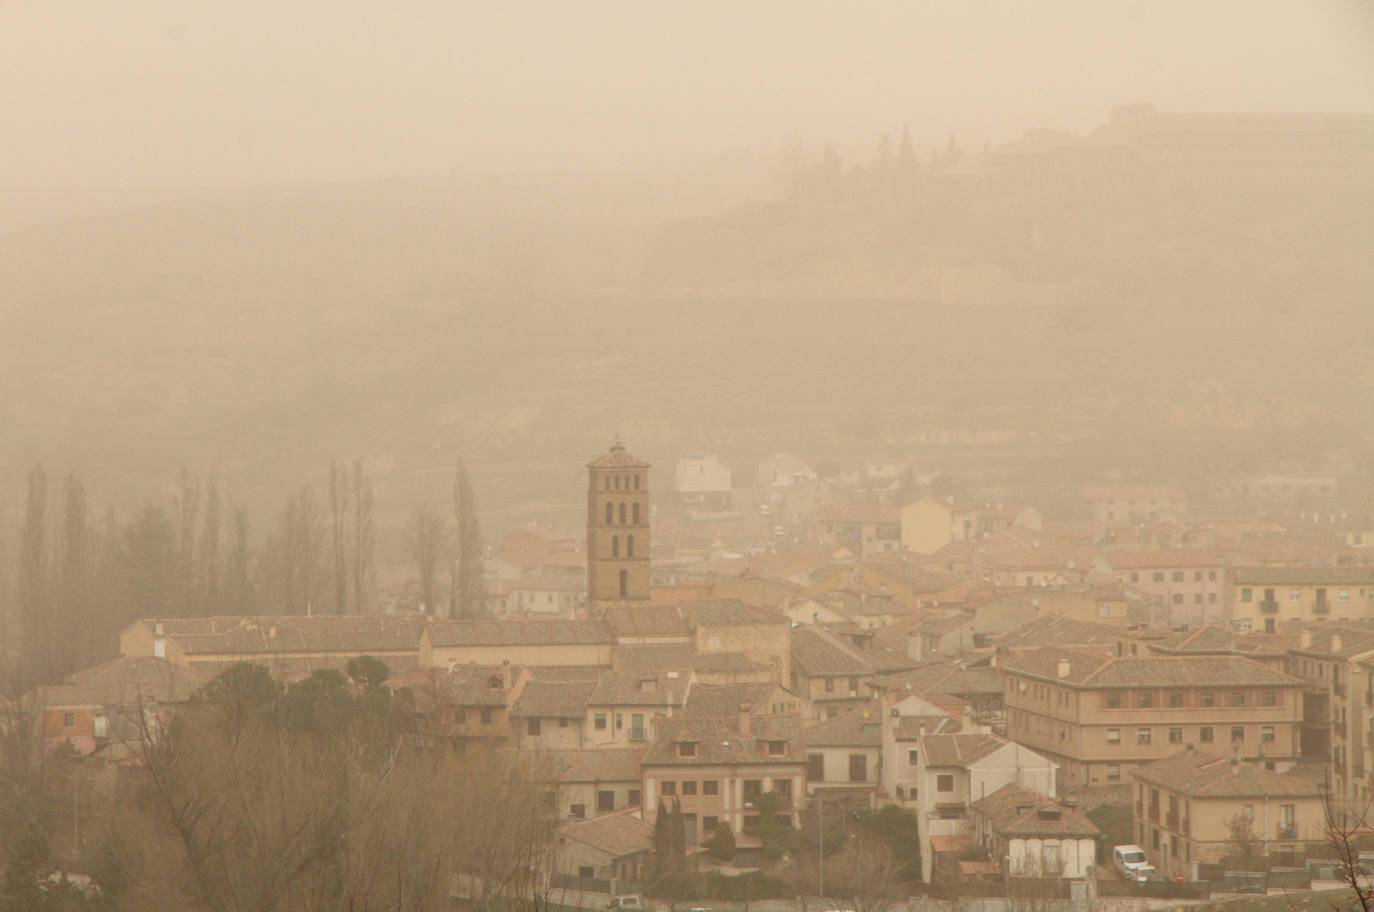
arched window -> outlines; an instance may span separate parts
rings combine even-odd
[[[619,521],[622,525],[626,524],[626,505],[623,501],[619,506]]]
[[[605,524],[609,525],[612,524],[614,517],[613,513],[614,507],[612,503],[608,502],[605,507]]]
[[[612,557],[619,557],[619,542],[620,540],[618,535],[613,535],[612,540]]]
[[[640,479],[638,475],[635,475],[633,479],[633,487],[635,491],[639,490],[640,486]]]
[[[627,535],[627,557],[634,557],[634,535]]]
[[[640,505],[637,501],[633,506],[633,524],[637,525],[640,524]]]
[[[618,474],[614,477],[615,479],[615,489],[620,491],[621,485],[621,478]]]
[[[626,597],[628,590],[628,571],[624,569],[619,571],[619,595],[622,597]]]
[[[603,479],[604,483],[604,487],[607,491],[611,489],[611,480],[610,476],[607,476]]]

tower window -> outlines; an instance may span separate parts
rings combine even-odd
[[[633,487],[635,491],[639,490],[640,486],[640,479],[638,475],[633,477]]]
[[[627,535],[627,545],[626,552],[628,557],[634,557],[634,535]]]
[[[621,476],[617,475],[615,477],[615,489],[620,491],[621,487]]]
[[[633,504],[633,524],[637,525],[640,524],[640,504],[637,502]]]
[[[619,521],[621,525],[626,524],[626,505],[623,501],[619,506]]]
[[[612,557],[619,557],[619,544],[620,540],[618,535],[613,535],[612,540]]]
[[[613,513],[614,505],[608,502],[605,508],[605,524],[609,525],[613,523],[614,517]]]
[[[604,477],[604,488],[609,491],[611,488],[612,482],[610,476]]]
[[[627,596],[628,588],[628,571],[624,569],[619,571],[619,595],[623,597]]]

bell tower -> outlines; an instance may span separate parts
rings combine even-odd
[[[627,453],[623,444],[617,439],[608,452],[587,465],[589,477],[587,535],[588,593],[591,617],[599,617],[613,604],[648,600],[651,581],[650,565],[648,464]]]

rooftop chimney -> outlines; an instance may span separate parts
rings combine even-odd
[[[1059,658],[1057,665],[1057,678],[1062,679],[1066,678],[1069,676],[1071,669],[1070,661],[1066,658]]]
[[[512,679],[512,667],[509,660],[504,660],[502,664],[501,676],[503,689],[510,690]]]
[[[749,710],[748,704],[739,703],[739,731],[741,736],[746,737],[751,736],[751,716]]]

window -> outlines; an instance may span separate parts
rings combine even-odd
[[[615,810],[614,794],[614,790],[600,790],[597,794],[597,806],[598,812],[610,812]]]
[[[633,558],[635,555],[634,540],[634,535],[627,535],[627,557]]]
[[[619,593],[620,597],[626,597],[628,590],[628,571],[622,568],[619,572]]]
[[[590,878],[594,877],[594,870],[593,866],[579,866],[578,872],[580,878]]]
[[[1217,578],[1217,571],[1213,570],[1208,570],[1208,581],[1215,581]]]
[[[1202,576],[1202,570],[1195,570],[1193,577],[1194,581],[1201,581],[1203,577]]]
[[[70,728],[74,727],[74,713],[70,712],[64,713],[63,722],[64,727]]]
[[[633,516],[633,524],[638,525],[640,524],[640,505],[637,501],[633,506],[632,512]]]
[[[608,502],[605,508],[605,524],[608,525],[612,524],[614,520],[614,505]]]
[[[644,714],[640,713],[636,713],[631,715],[631,732],[630,739],[636,741],[645,740],[646,736]]]
[[[1291,589],[1289,595],[1290,602],[1297,602],[1301,601],[1301,591],[1298,589]]]
[[[677,792],[677,782],[669,780],[665,780],[660,783],[661,794],[665,796],[676,796]]]
[[[1240,707],[1244,706],[1246,702],[1245,697],[1245,693],[1241,691],[1234,691],[1230,693],[1230,706],[1235,707]]]
[[[743,785],[743,795],[747,798],[757,798],[762,792],[762,780],[744,780]]]
[[[1252,589],[1248,587],[1241,588],[1240,599],[1241,602],[1251,602],[1253,599],[1253,594]]]
[[[771,756],[779,756],[784,755],[787,741],[783,740],[771,740],[767,742],[768,748],[768,754]]]
[[[640,490],[640,477],[636,474],[633,478],[633,486],[634,490]]]
[[[617,474],[614,478],[614,487],[616,490],[620,490],[622,486],[622,477]]]
[[[1130,574],[1130,583],[1137,583],[1139,580],[1139,573],[1133,570]]]
[[[1272,691],[1263,691],[1261,694],[1261,706],[1276,706],[1276,692]]]
[[[1170,744],[1175,744],[1182,743],[1183,737],[1183,731],[1181,727],[1171,727],[1168,731],[1168,740]]]
[[[532,736],[537,736],[541,734],[541,720],[538,718],[531,718],[527,720],[527,733]]]
[[[1117,692],[1111,692],[1106,695],[1106,708],[1120,708],[1121,704],[1121,694]]]
[[[908,764],[915,767],[918,763],[918,751],[915,749],[908,749]]]
[[[1210,707],[1214,706],[1215,695],[1211,692],[1202,692],[1199,696],[1199,702],[1202,707]]]
[[[849,757],[849,781],[854,782],[862,782],[866,781],[866,756],[862,754],[851,754]]]
[[[1243,742],[1245,739],[1245,730],[1244,726],[1231,726],[1230,739],[1233,742]]]
[[[953,774],[937,774],[937,792],[944,793],[952,793],[954,790],[954,778]]]
[[[678,743],[678,756],[682,758],[696,757],[696,743],[691,741],[684,741]]]
[[[637,789],[629,789],[627,793],[627,802],[628,806],[635,807],[641,805],[641,790],[636,788]]]
[[[615,729],[618,731],[623,730],[624,726],[623,714],[619,713],[615,713]]]
[[[719,782],[716,780],[704,780],[702,783],[702,795],[714,796],[719,794]]]
[[[1172,597],[1172,603],[1181,605],[1183,602],[1183,593],[1175,593]]]
[[[714,833],[719,824],[719,819],[717,816],[709,815],[702,818],[703,830],[704,833]]]
[[[1214,591],[1208,594],[1207,599],[1209,604],[1215,604],[1217,601],[1217,595]]]
[[[1106,731],[1106,742],[1109,744],[1121,744],[1121,730],[1118,728],[1108,728]]]
[[[585,804],[574,804],[570,806],[570,815],[575,818],[580,819],[585,818]]]
[[[596,713],[594,716],[594,730],[605,730],[607,727],[607,715],[604,713]]]
[[[1295,814],[1295,805],[1289,804],[1285,804],[1279,806],[1279,838],[1285,838],[1290,839],[1296,837]]]
[[[482,725],[488,725],[492,724],[492,710],[488,708],[481,710],[480,720]]]
[[[1153,693],[1149,692],[1141,692],[1136,694],[1136,704],[1138,708],[1149,708],[1153,706]]]
[[[620,539],[618,535],[612,535],[612,557],[619,557],[620,548],[619,545]]]
[[[1203,600],[1202,593],[1195,593],[1193,600],[1195,604],[1201,604]]]
[[[1156,850],[1160,848],[1160,835],[1158,829],[1152,829],[1152,848]]]
[[[778,779],[774,781],[774,793],[780,796],[785,796],[790,797],[792,793],[791,788],[793,782],[789,779]]]
[[[1121,779],[1121,768],[1119,764],[1107,764],[1105,771],[1106,779],[1110,781],[1115,781]]]
[[[1152,728],[1137,728],[1137,745],[1147,745],[1152,743]]]
[[[1338,601],[1343,602],[1348,602],[1350,594],[1348,589],[1338,589]]]
[[[830,677],[826,677],[824,680],[824,689],[826,693],[834,693],[834,680]]]
[[[466,710],[462,709],[453,709],[454,723],[458,725],[466,725]]]
[[[1275,726],[1261,726],[1261,741],[1267,743],[1271,743],[1275,741]]]
[[[1213,742],[1213,728],[1209,726],[1200,727],[1199,736],[1200,743],[1209,743]]]
[[[627,504],[623,502],[619,504],[619,525],[626,525],[627,513]]]
[[[1184,578],[1184,575],[1182,571],[1172,571],[1171,582],[1182,582]]]
[[[1177,691],[1173,691],[1169,693],[1169,706],[1172,708],[1181,708],[1184,704],[1184,693]]]
[[[681,783],[681,794],[684,796],[696,796],[698,789],[697,781],[692,780],[690,781],[685,781]]]

